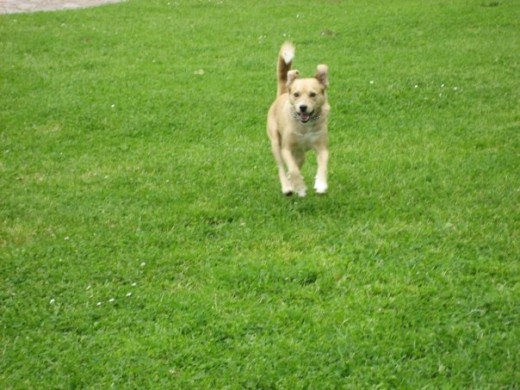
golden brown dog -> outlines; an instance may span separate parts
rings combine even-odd
[[[318,194],[323,194],[328,190],[327,178],[328,144],[327,118],[330,108],[327,99],[326,91],[328,87],[328,66],[319,64],[314,78],[300,78],[298,71],[291,68],[295,52],[294,46],[287,41],[281,47],[278,59],[277,74],[278,80],[277,97],[268,111],[267,130],[271,142],[273,155],[277,163],[282,190],[285,195],[291,195],[294,191],[301,197],[306,196],[306,187],[300,171],[305,159],[305,152],[313,148],[317,154],[317,171],[314,188]]]

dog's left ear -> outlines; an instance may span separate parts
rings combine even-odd
[[[314,76],[326,89],[329,85],[328,74],[328,66],[323,64],[321,64],[317,66],[317,70],[315,76]]]

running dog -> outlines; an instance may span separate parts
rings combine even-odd
[[[330,109],[326,92],[329,84],[328,79],[328,65],[318,65],[315,76],[311,78],[301,78],[298,71],[291,69],[295,53],[295,49],[292,43],[286,42],[281,47],[278,58],[277,73],[278,84],[277,91],[277,97],[269,109],[267,121],[267,132],[271,142],[272,152],[277,164],[282,193],[289,196],[295,192],[301,197],[306,196],[306,186],[300,171],[305,159],[305,152],[313,148],[317,154],[317,171],[314,187],[317,194],[324,194],[327,190],[328,141],[327,118]]]

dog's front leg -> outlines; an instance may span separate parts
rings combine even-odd
[[[282,155],[286,166],[288,170],[289,179],[295,192],[301,197],[306,197],[306,188],[303,177],[300,172],[300,169],[294,156],[290,149],[286,148],[282,148]]]
[[[315,184],[314,188],[317,194],[325,194],[328,188],[327,179],[327,168],[329,155],[328,151],[326,147],[322,147],[317,150],[317,172],[315,180]]]
[[[279,144],[277,138],[272,141],[272,152],[276,162],[278,170],[279,178],[281,183],[282,189],[282,194],[289,196],[293,194],[293,188],[287,175],[285,171],[284,161],[282,155],[281,148]]]

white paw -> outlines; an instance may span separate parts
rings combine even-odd
[[[316,193],[320,194],[324,194],[327,192],[328,186],[326,182],[319,180],[317,180],[314,187]]]

